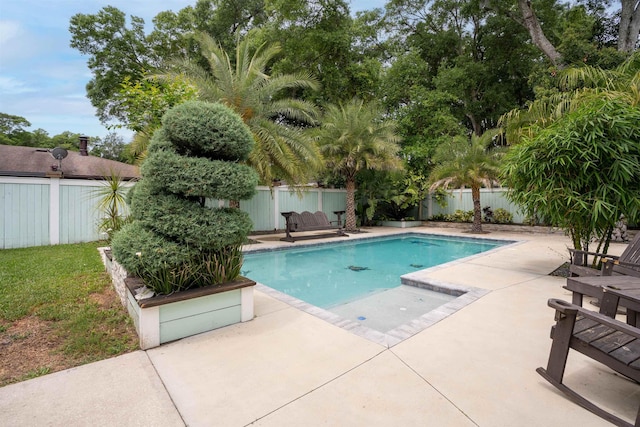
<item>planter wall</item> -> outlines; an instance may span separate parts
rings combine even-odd
[[[416,227],[422,226],[422,221],[381,221],[381,225],[384,226],[401,228],[405,228]]]
[[[140,300],[135,299],[136,290],[144,285],[138,278],[128,277],[126,271],[101,248],[100,251],[117,293],[132,319],[139,337],[139,344],[142,349],[149,349],[171,341],[253,319],[254,315],[253,292],[254,281],[243,277],[231,282],[220,285],[188,290],[169,295],[157,296]]]
[[[482,227],[485,231],[529,233],[540,234],[545,234],[564,233],[564,231],[556,227],[546,226],[541,225],[537,226],[532,226],[517,224],[504,224],[482,223]],[[425,221],[424,225],[428,227],[447,228],[466,230],[470,230],[472,223],[442,222],[444,221]]]

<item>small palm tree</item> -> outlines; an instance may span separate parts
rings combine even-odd
[[[431,191],[441,188],[446,190],[452,187],[459,188],[471,188],[474,211],[473,225],[471,231],[473,233],[482,233],[482,213],[480,199],[480,190],[482,186],[489,187],[493,185],[500,173],[499,166],[499,161],[502,151],[494,148],[487,148],[499,130],[486,131],[481,137],[473,135],[470,140],[459,138],[454,139],[439,146],[434,156],[434,160],[437,164],[432,171],[429,177]]]
[[[183,74],[196,86],[201,100],[225,104],[241,116],[254,135],[255,145],[247,162],[257,171],[264,184],[271,185],[274,179],[283,179],[290,184],[306,183],[321,166],[321,156],[312,139],[302,130],[303,126],[315,124],[318,113],[317,108],[311,103],[283,95],[292,91],[303,89],[316,90],[320,84],[309,74],[292,74],[269,76],[266,72],[268,63],[281,51],[277,44],[260,46],[251,54],[250,40],[246,38],[238,42],[233,63],[221,46],[205,33],[196,34],[202,53],[208,63],[207,69],[192,61],[182,61],[173,63],[172,71],[168,72],[165,77]]]
[[[111,170],[108,175],[104,176],[104,185],[94,191],[94,195],[98,198],[96,209],[103,215],[98,224],[99,232],[104,233],[107,237],[106,241],[110,242],[114,234],[130,221],[127,208],[126,197],[127,187],[117,171]]]
[[[382,113],[375,104],[365,105],[362,100],[354,99],[345,104],[332,105],[327,108],[321,126],[318,130],[318,144],[325,157],[328,168],[345,179],[346,189],[346,220],[345,227],[346,231],[356,231],[355,196],[355,179],[358,172],[365,169],[386,170],[401,169],[401,163],[397,155],[400,148],[398,144],[400,138],[397,134],[395,121],[381,119]]]

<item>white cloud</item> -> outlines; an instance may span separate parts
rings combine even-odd
[[[0,95],[14,95],[27,93],[36,91],[36,89],[32,87],[23,82],[11,77],[0,76]]]
[[[4,20],[0,20],[0,47],[4,47],[5,44],[18,37],[22,31],[20,23],[13,21]]]

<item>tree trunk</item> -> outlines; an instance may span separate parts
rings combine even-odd
[[[533,10],[530,0],[518,0],[518,5],[521,11],[523,18],[523,25],[528,30],[533,42],[549,59],[554,65],[558,66],[562,65],[562,60],[561,56],[544,34],[539,22]]]
[[[634,51],[637,43],[640,32],[640,0],[621,0],[621,12],[618,39],[618,50],[622,52],[630,53]]]
[[[357,231],[356,226],[355,201],[355,181],[352,179],[348,179],[346,182],[346,210],[345,231]]]
[[[483,233],[482,226],[482,213],[480,199],[480,188],[473,185],[472,190],[472,198],[473,202],[474,212],[473,224],[471,230],[472,233]]]
[[[481,136],[482,134],[482,128],[480,124],[476,119],[474,115],[470,113],[466,113],[467,118],[470,120],[473,130],[473,131],[476,136]]]

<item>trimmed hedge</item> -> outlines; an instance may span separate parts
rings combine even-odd
[[[168,111],[162,119],[163,126],[154,134],[148,152],[148,156],[141,168],[142,180],[128,193],[133,221],[114,236],[112,246],[114,257],[129,271],[141,277],[149,287],[160,294],[236,279],[242,260],[240,251],[236,250],[245,240],[252,227],[249,215],[235,208],[204,208],[204,198],[235,200],[244,200],[253,197],[258,180],[257,174],[249,167],[239,162],[246,160],[253,146],[253,137],[241,118],[231,110],[219,104],[192,101],[180,105]],[[229,271],[229,275],[213,275],[212,259],[225,267],[216,270]],[[167,285],[167,277],[180,277],[180,283]],[[230,256],[239,258],[228,263]]]

